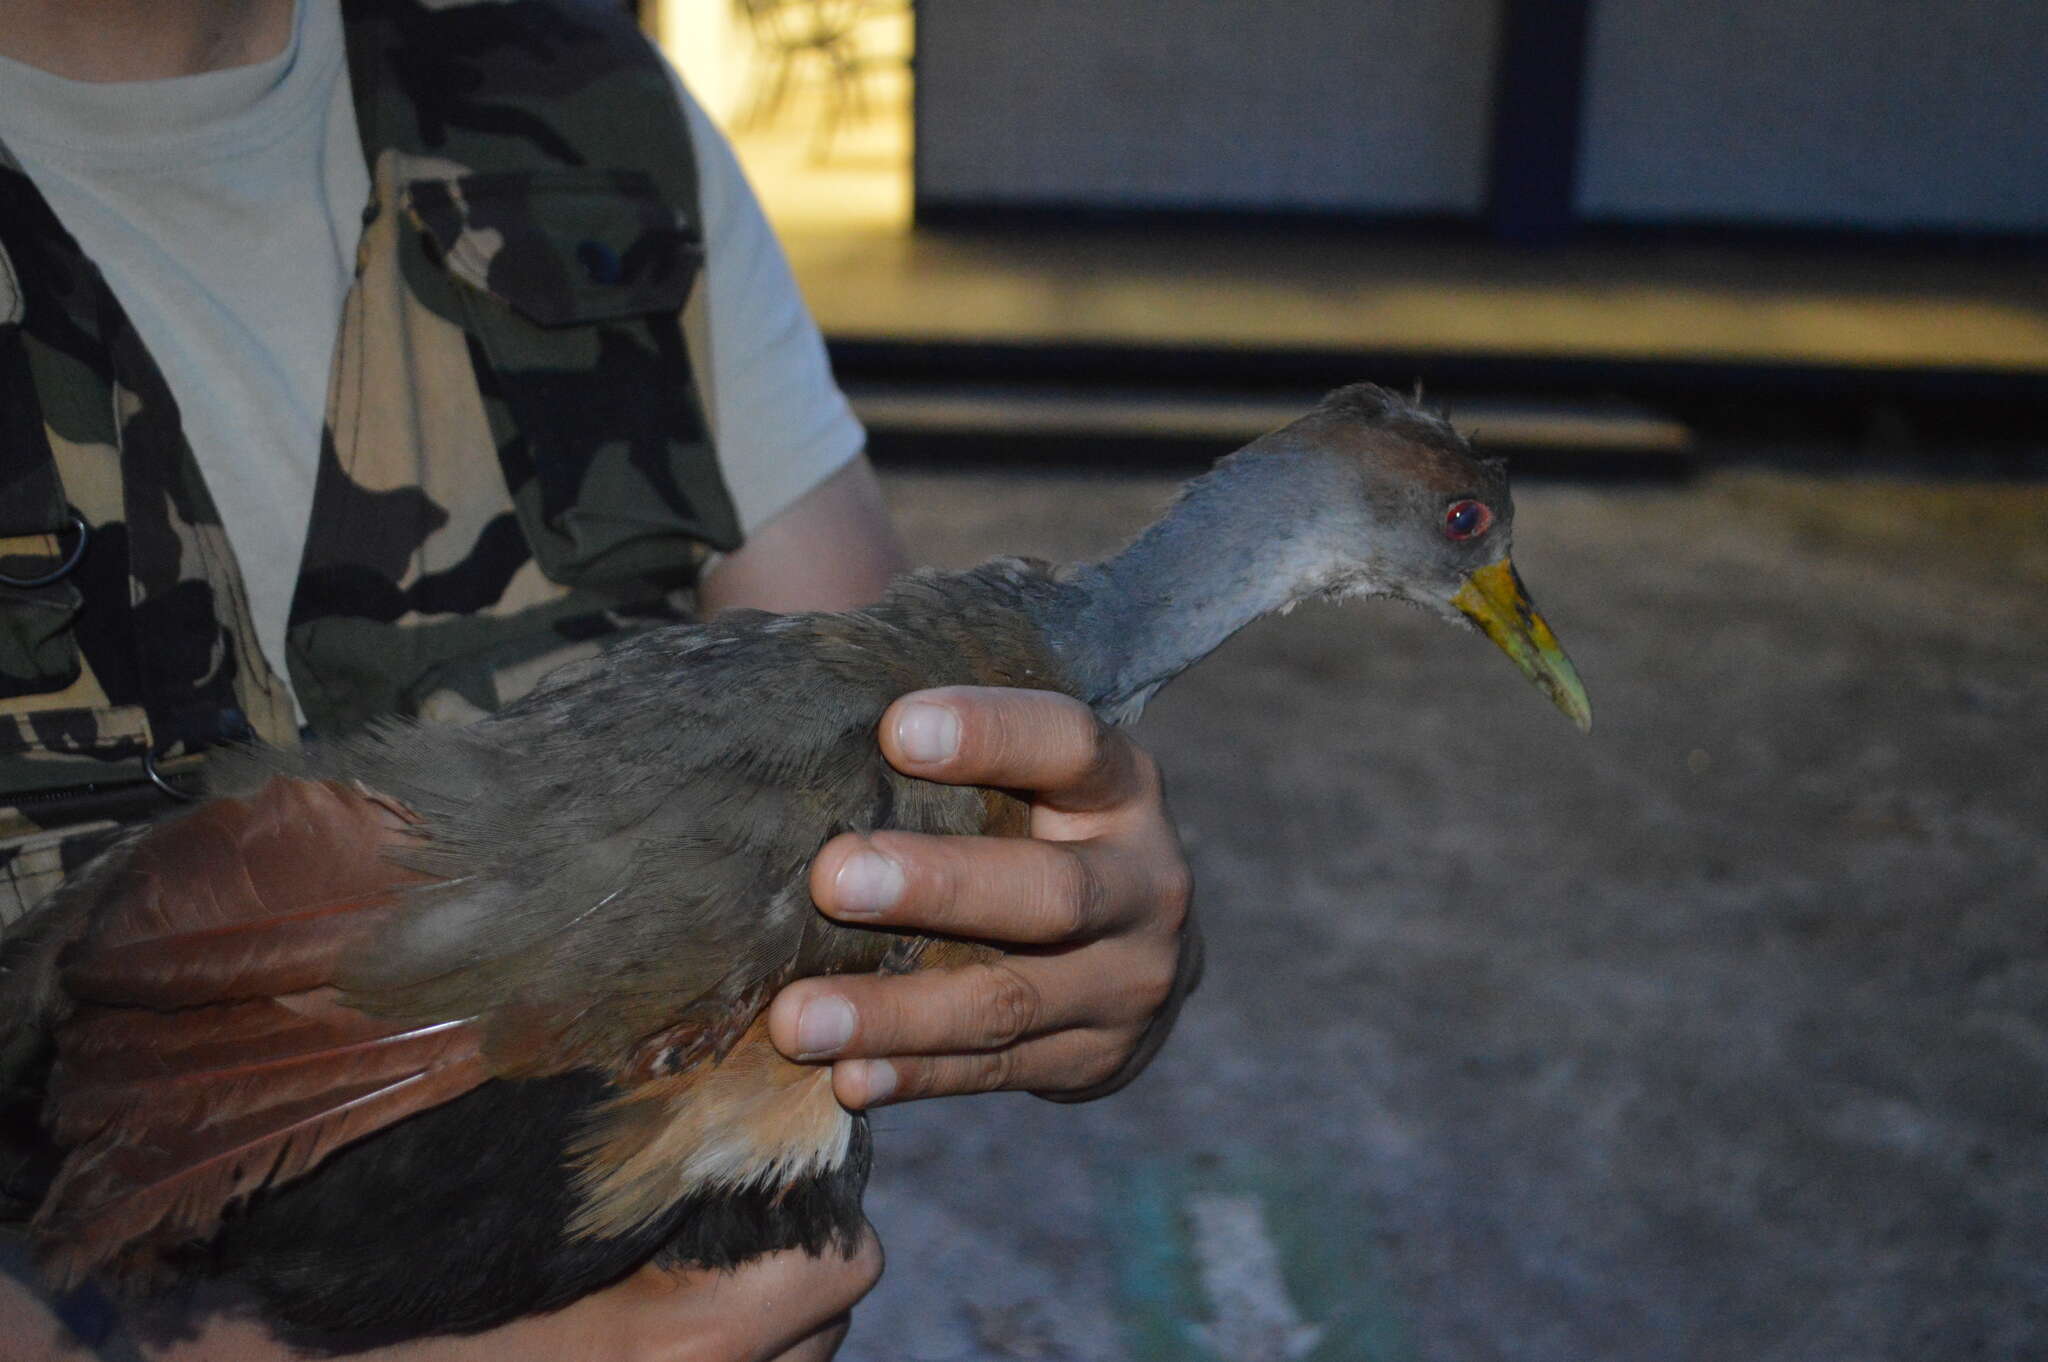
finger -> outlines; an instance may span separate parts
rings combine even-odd
[[[709,1303],[723,1324],[742,1331],[735,1348],[706,1355],[744,1357],[759,1362],[777,1362],[784,1358],[829,1358],[845,1331],[845,1323],[853,1307],[872,1290],[883,1272],[882,1247],[871,1226],[864,1224],[860,1241],[851,1257],[831,1251],[817,1258],[798,1250],[785,1250],[724,1275],[742,1288],[732,1296],[716,1291]]]
[[[877,733],[884,756],[903,773],[953,784],[967,783],[1037,792],[1043,802],[1067,812],[1096,812],[1142,797],[1156,780],[1156,772],[1129,739],[1102,724],[1082,702],[1057,692],[983,687],[948,687],[912,693],[898,699],[885,712]]]
[[[827,1362],[834,1357],[850,1329],[851,1317],[850,1313],[830,1323],[794,1347],[776,1356],[771,1362]]]
[[[946,934],[1013,943],[1052,944],[1083,941],[1116,932],[1150,916],[1162,876],[1148,842],[1135,847],[1112,839],[1077,841],[930,835],[886,831],[872,834],[845,834],[826,845],[812,863],[809,888],[815,904],[831,916],[864,925],[910,926]]]
[[[991,1053],[843,1060],[833,1066],[834,1095],[847,1109],[858,1110],[929,1098],[1011,1090],[1056,1096],[1066,1090],[1090,1088],[1107,1082],[1120,1071],[1129,1046],[1112,1032],[1066,1031]]]
[[[1071,975],[1055,960],[1007,956],[993,962],[893,976],[847,975],[800,980],[781,991],[768,1013],[769,1035],[778,1050],[798,1062],[1003,1049],[1047,1032],[1094,1022],[1092,997],[1074,991]]]
[[[448,1351],[449,1362],[480,1357],[666,1357],[679,1341],[686,1341],[691,1355],[761,1362],[779,1357],[831,1327],[874,1287],[882,1272],[882,1248],[871,1227],[865,1224],[852,1254],[830,1251],[815,1257],[801,1250],[777,1251],[732,1270],[665,1268],[651,1265],[556,1312],[527,1317],[472,1340],[426,1340],[407,1349],[425,1347],[424,1357],[442,1357],[436,1345],[477,1342],[489,1345],[475,1352]]]
[[[706,1356],[758,1359],[774,1359],[831,1325],[869,1292],[882,1275],[882,1247],[871,1226],[864,1223],[860,1240],[852,1256],[830,1251],[815,1257],[801,1250],[783,1250],[752,1261],[733,1271],[643,1269],[636,1279],[658,1271],[668,1280],[641,1280],[641,1286],[657,1310],[666,1304],[673,1312],[671,1336],[718,1343],[703,1350]]]
[[[1057,1101],[1077,1103],[1092,1101],[1122,1089],[1149,1067],[1170,1034],[1187,999],[1200,982],[1204,969],[1205,950],[1202,932],[1191,917],[1182,933],[1172,973],[1150,1016],[1114,1070],[1105,1078],[1090,1084],[1077,1076],[1062,1090],[1033,1089],[1040,1095]]]
[[[1077,965],[1077,953],[1036,956],[1007,955],[985,962],[899,975],[848,975],[813,978],[792,983],[772,1002],[768,1016],[770,1038],[780,1052],[799,1062],[994,1051],[1037,1037],[1069,1029],[1125,1028],[1134,1033],[1170,1001],[1178,987],[1180,954],[1172,944],[1121,940],[1090,947]]]

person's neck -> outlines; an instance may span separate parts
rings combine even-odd
[[[294,0],[0,0],[0,55],[72,80],[103,83],[153,80],[195,75],[263,61],[282,52],[291,35]]]

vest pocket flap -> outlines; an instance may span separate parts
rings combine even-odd
[[[0,572],[15,580],[0,582],[0,700],[61,690],[78,680],[81,668],[73,624],[84,603],[77,585],[50,570],[66,561],[58,535],[0,536]]]
[[[402,193],[404,211],[435,245],[448,272],[464,283],[497,298],[534,323],[550,327],[592,323],[643,314],[681,310],[702,260],[703,248],[698,224],[664,200],[644,171],[490,172],[410,181]]]
[[[0,699],[61,690],[77,680],[82,669],[71,625],[82,606],[82,599],[73,585],[62,583],[31,592],[0,586]]]

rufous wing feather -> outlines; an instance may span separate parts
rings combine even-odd
[[[80,1000],[168,1008],[300,991],[327,982],[339,952],[371,930],[394,906],[393,889],[429,878],[394,864],[384,853],[414,840],[412,817],[398,804],[339,783],[277,777],[249,799],[220,799],[151,830],[133,845],[118,872],[103,883],[89,936],[65,957],[65,991]]]
[[[218,800],[140,837],[117,872],[102,879],[90,929],[64,958],[64,990],[80,1004],[58,1029],[45,1126],[70,1152],[36,1215],[50,1275],[66,1283],[108,1263],[146,1268],[151,1250],[206,1236],[236,1200],[310,1170],[341,1146],[470,1090],[490,1077],[476,1026],[467,1018],[397,1021],[368,1015],[343,1004],[330,981],[340,960],[391,914],[404,887],[428,880],[385,854],[420,835],[403,807],[351,786],[279,777],[247,800]]]

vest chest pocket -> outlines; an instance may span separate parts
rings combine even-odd
[[[85,548],[89,532],[83,519],[68,509],[42,423],[42,413],[19,330],[20,302],[9,286],[12,278],[5,253],[0,251],[0,702],[63,690],[79,680],[82,664],[73,627],[84,597],[70,576]]]
[[[62,541],[58,536],[40,535],[0,539],[0,701],[60,691],[80,680],[82,665],[73,625],[84,603],[81,591],[68,579],[41,580],[62,557]]]
[[[408,182],[400,205],[418,230],[420,248],[450,283],[518,518],[540,568],[551,579],[571,586],[604,586],[639,580],[686,583],[709,547],[730,549],[739,543],[736,519],[717,467],[679,318],[704,262],[699,226],[663,199],[645,172],[592,170],[479,174]]]

